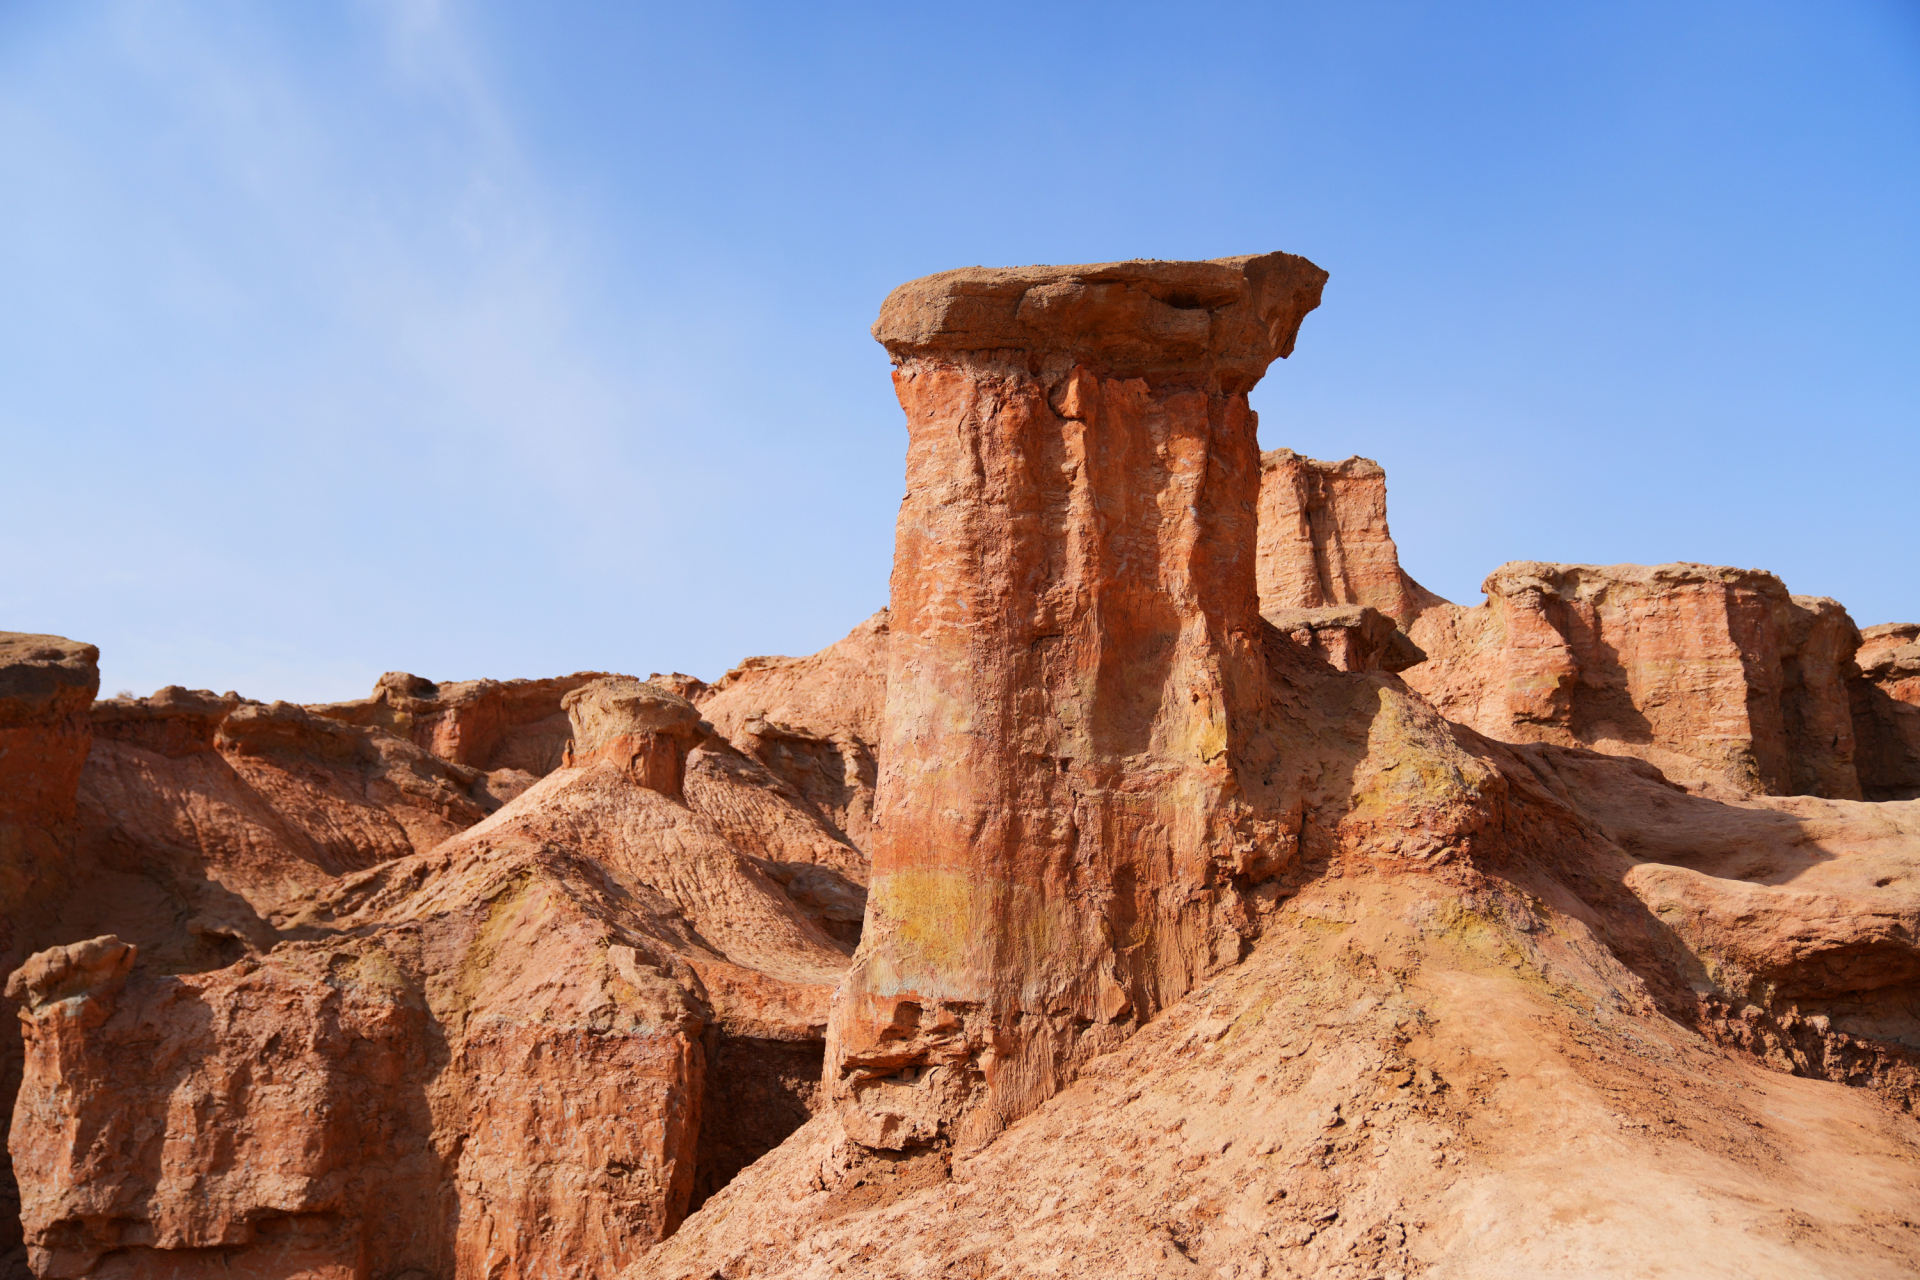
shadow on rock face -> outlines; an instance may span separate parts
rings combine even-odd
[[[1572,748],[1494,744],[1462,729],[1469,746],[1505,764],[1508,775],[1589,823],[1593,838],[1487,867],[1535,894],[1582,907],[1668,1015],[1712,1040],[1791,1074],[1874,1088],[1904,1110],[1914,1110],[1920,1096],[1920,804],[1880,804],[1799,796],[1724,800],[1689,794],[1644,762]]]

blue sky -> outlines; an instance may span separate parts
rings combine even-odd
[[[1703,561],[1773,569],[1797,592],[1839,597],[1861,624],[1920,618],[1914,535],[1920,416],[1920,8],[1910,3],[903,5],[0,2],[0,628],[57,632],[100,644],[107,690],[180,684],[303,700],[359,696],[388,668],[444,678],[680,669],[712,678],[743,655],[820,648],[885,601],[905,434],[869,324],[893,284],[949,266],[1299,252],[1331,271],[1325,303],[1255,396],[1265,446],[1382,461],[1404,563],[1428,586],[1464,603],[1504,560]]]

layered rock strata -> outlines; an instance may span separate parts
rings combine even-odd
[[[1418,615],[1409,633],[1429,658],[1405,678],[1450,718],[1497,739],[1581,745],[1649,759],[1678,780],[1714,783],[1740,791],[1860,798],[1848,681],[1857,634],[1843,608],[1829,599],[1791,595],[1773,574],[1692,564],[1606,567],[1515,562],[1495,571],[1483,585],[1487,602],[1475,608],[1439,604]]]
[[[897,528],[868,917],[859,953],[835,1000],[828,1054],[846,1125],[859,1142],[894,1149],[947,1137],[974,1146],[1052,1094],[1088,1056],[1110,1047],[1242,947],[1231,883],[1284,862],[1283,814],[1268,811],[1240,739],[1267,686],[1253,567],[1260,459],[1246,394],[1274,359],[1286,354],[1326,275],[1302,259],[1279,254],[1208,262],[948,272],[900,287],[886,301],[873,331],[895,361],[894,384],[908,421],[907,491]]]
[[[1355,456],[1340,462],[1318,461],[1284,448],[1262,454],[1259,504],[1258,589],[1263,611],[1317,609],[1341,606],[1369,606],[1404,627],[1420,612],[1444,601],[1418,584],[1401,567],[1387,520],[1386,473],[1376,461]]]

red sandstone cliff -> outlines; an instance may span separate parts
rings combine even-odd
[[[0,631],[0,967],[10,974],[33,950],[55,941],[39,927],[74,889],[76,793],[93,737],[88,711],[99,684],[97,648],[53,636]],[[0,1274],[25,1265],[17,1259],[21,1243],[16,1185],[6,1153],[0,1151]],[[0,1000],[0,1120],[9,1115],[20,1078],[20,1042],[13,1024],[13,998]]]
[[[1863,629],[1856,661],[1862,676],[1851,683],[1850,694],[1857,745],[1857,767],[1863,791],[1869,800],[1920,799],[1920,624],[1883,624]]]

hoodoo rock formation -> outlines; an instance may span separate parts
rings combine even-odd
[[[1305,259],[1273,254],[1215,261],[944,272],[895,290],[873,331],[892,356],[909,442],[890,606],[815,656],[748,659],[711,684],[684,674],[443,683],[390,673],[368,699],[308,708],[184,690],[96,702],[95,651],[54,637],[0,635],[0,932],[21,1039],[2,1039],[21,1232],[0,1240],[0,1277],[118,1280],[399,1280],[1108,1277],[1911,1277],[1920,1258],[1920,626],[1855,627],[1835,602],[1792,596],[1769,574],[1694,566],[1505,565],[1472,609],[1425,592],[1398,566],[1378,464],[1260,453],[1245,393],[1291,345],[1326,276]]]
[[[945,1136],[975,1147],[1053,1093],[1077,1068],[1185,993],[1202,973],[1238,957],[1243,939],[1226,882],[1285,864],[1283,815],[1269,810],[1232,733],[1235,715],[1257,714],[1267,683],[1252,563],[1260,458],[1246,392],[1291,345],[1326,276],[1310,262],[1281,254],[1218,261],[947,272],[900,287],[887,299],[873,333],[888,348],[909,429],[907,495],[899,518],[890,613],[889,666],[867,927],[852,970],[836,996],[829,1048],[833,1088],[855,1140],[895,1149]]]

